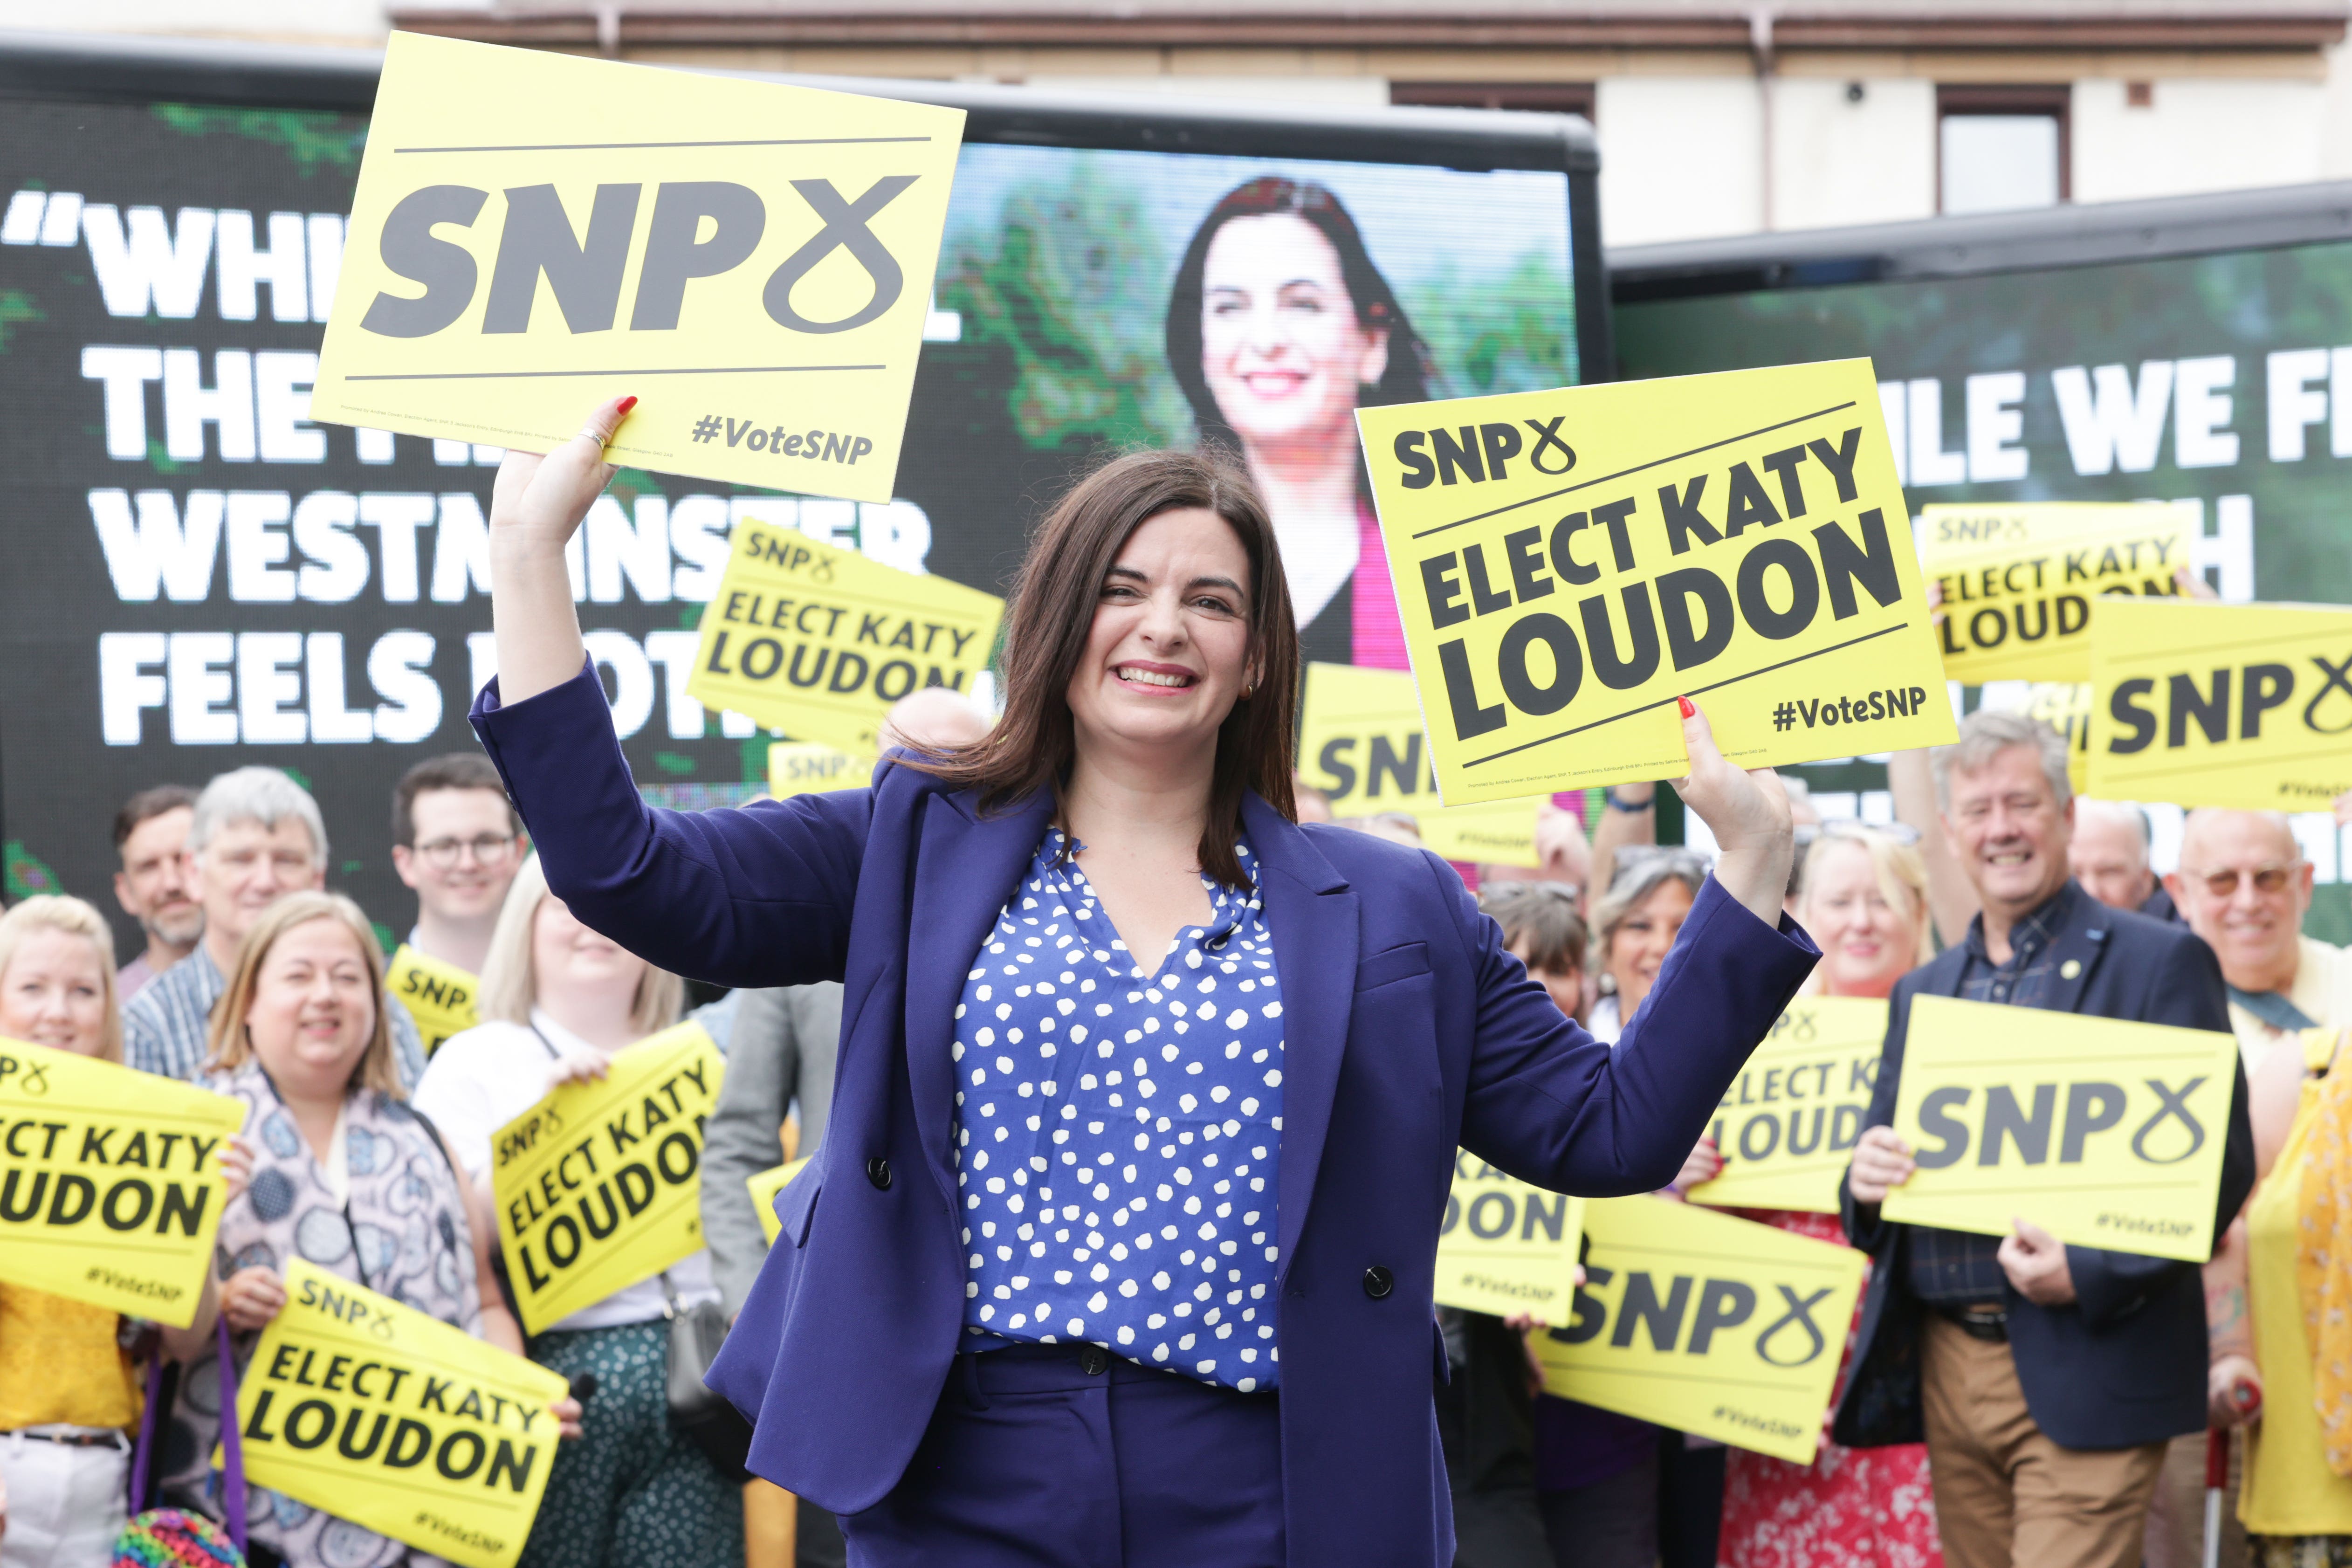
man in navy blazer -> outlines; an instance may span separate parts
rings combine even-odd
[[[2184,927],[2102,905],[2069,878],[2068,842],[2073,816],[2063,742],[2045,725],[2011,714],[1978,711],[1935,760],[1945,834],[1983,902],[1967,939],[1897,983],[1866,1130],[1850,1169],[1843,1205],[1848,1237],[1874,1258],[1853,1365],[1832,1435],[1848,1447],[1927,1441],[1944,1552],[1952,1568],[2134,1568],[2168,1439],[2206,1425],[2207,1337],[2200,1270],[2189,1263],[2065,1245],[2027,1222],[2003,1239],[1885,1222],[1878,1203],[1911,1172],[1909,1151],[1891,1131],[1912,999],[1925,994],[2227,1033],[2226,995],[2214,953]],[[2236,1072],[2213,1232],[2218,1238],[2249,1195],[2255,1171],[2243,1076]]]

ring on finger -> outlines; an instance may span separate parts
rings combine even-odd
[[[604,434],[593,426],[583,426],[578,435],[589,439],[601,449],[609,444]]]

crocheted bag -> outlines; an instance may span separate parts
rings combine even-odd
[[[117,1539],[112,1552],[112,1568],[246,1568],[247,1499],[236,1406],[236,1376],[226,1322],[216,1320],[216,1347],[222,1408],[226,1417],[220,1426],[225,1460],[220,1488],[226,1530],[201,1515],[172,1508],[143,1510],[157,1426],[162,1365],[160,1355],[150,1363],[144,1408],[132,1468],[130,1500],[133,1514]]]

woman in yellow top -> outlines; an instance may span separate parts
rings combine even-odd
[[[106,1568],[124,1521],[131,1430],[141,1419],[141,1393],[129,1344],[143,1336],[113,1311],[0,1280],[0,1564],[7,1568]],[[110,927],[95,909],[79,899],[37,895],[0,916],[0,1036],[119,1063],[123,1052]],[[216,1293],[209,1279],[194,1323],[185,1330],[162,1329],[161,1351],[175,1359],[189,1359],[208,1342],[216,1310]]]
[[[2352,1563],[2352,1085],[2351,1033],[2311,1030],[2302,1036],[2302,1049],[2273,1050],[2257,1071],[2249,1096],[2259,1163],[2269,1172],[2246,1208],[2248,1299],[2253,1352],[2263,1390],[2260,1415],[2250,1430],[2238,1511],[2260,1568],[2333,1568]]]

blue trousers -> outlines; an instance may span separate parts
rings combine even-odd
[[[876,1507],[841,1519],[852,1568],[1282,1568],[1286,1548],[1277,1393],[1244,1394],[1129,1363],[1092,1346],[1036,1344],[958,1356],[924,1436],[899,1485]]]

